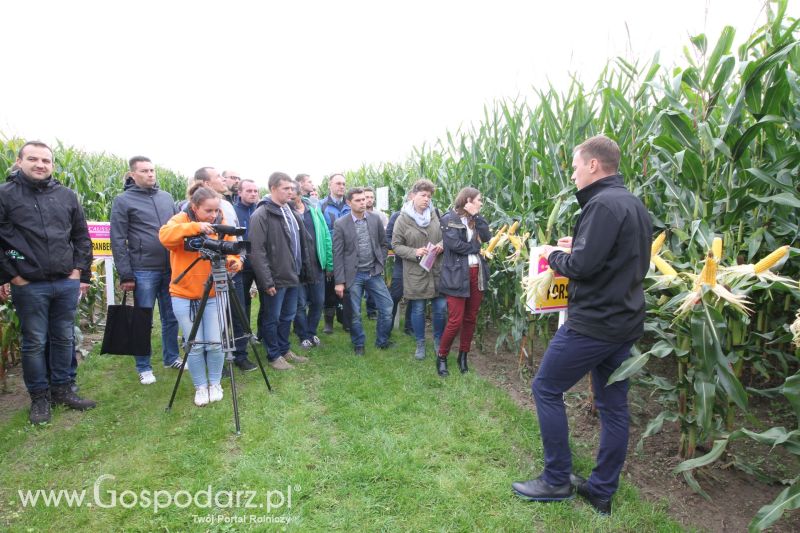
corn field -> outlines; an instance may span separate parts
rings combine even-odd
[[[102,154],[89,154],[60,144],[54,148],[54,176],[60,183],[76,192],[85,211],[86,220],[109,221],[112,201],[123,189],[124,178],[128,169],[127,161],[121,158]],[[0,351],[2,358],[0,365],[0,390],[5,389],[5,369],[19,361],[19,324],[10,302],[0,303]],[[105,278],[94,273],[92,285],[86,297],[81,300],[79,316],[86,327],[93,328],[99,312],[104,310],[101,304]],[[16,160],[18,150],[26,140],[13,138],[7,139],[0,137],[0,176],[6,176]],[[185,194],[187,179],[159,166],[157,170],[159,186],[177,198],[182,198]]]
[[[800,421],[800,358],[789,327],[800,304],[798,253],[800,194],[800,49],[797,20],[786,17],[787,1],[768,2],[766,23],[734,48],[735,31],[727,26],[713,42],[705,34],[690,38],[680,66],[660,66],[658,55],[645,64],[617,59],[609,63],[592,87],[575,78],[564,92],[551,87],[524,99],[500,101],[486,107],[480,123],[447,134],[432,145],[415,148],[407,161],[364,167],[347,174],[348,182],[390,187],[390,197],[399,203],[410,183],[423,176],[437,184],[434,200],[444,210],[463,186],[475,186],[483,193],[486,215],[495,231],[520,220],[519,232],[545,244],[570,233],[578,212],[570,170],[572,148],[590,136],[602,133],[617,141],[622,151],[621,171],[630,190],[644,201],[664,242],[653,261],[674,271],[667,276],[655,267],[648,277],[646,334],[631,358],[611,380],[635,377],[660,394],[665,410],[649,423],[644,437],[657,433],[666,421],[680,425],[679,454],[686,460],[676,469],[698,493],[705,494],[692,472],[722,457],[730,441],[744,437],[800,455],[800,426],[757,432],[735,425],[751,418],[748,400],[755,394],[788,403]],[[553,319],[528,315],[520,294],[528,263],[499,253],[492,260],[493,273],[482,313],[502,330],[497,342],[515,350],[535,336],[548,337]],[[800,484],[795,477],[772,504],[761,509],[750,528],[761,529],[776,521],[784,510],[800,508]],[[676,377],[657,376],[647,370],[647,362],[655,358],[671,362]],[[781,250],[779,263],[756,273],[756,265],[775,250]]]

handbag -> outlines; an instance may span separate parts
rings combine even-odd
[[[153,309],[126,305],[128,291],[124,291],[121,305],[107,305],[107,317],[101,350],[101,354],[132,355],[147,355],[151,353],[151,336]]]

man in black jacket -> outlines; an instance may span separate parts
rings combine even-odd
[[[159,230],[177,211],[173,198],[168,192],[160,190],[156,182],[155,165],[145,156],[135,156],[129,160],[129,174],[125,181],[123,193],[114,199],[111,212],[111,247],[115,265],[119,275],[120,288],[124,291],[134,291],[134,305],[145,308],[153,308],[158,300],[162,337],[162,361],[165,368],[180,368],[181,363],[177,341],[178,323],[173,312],[169,290],[171,274],[168,250],[159,242]],[[151,353],[135,355],[135,363],[141,385],[148,385],[156,382],[150,361]]]
[[[295,317],[297,305],[297,291],[300,284],[308,281],[306,277],[309,259],[304,224],[288,204],[295,186],[292,178],[285,173],[275,172],[269,178],[270,197],[263,199],[251,217],[248,231],[251,242],[251,251],[249,255],[264,311],[259,327],[267,352],[270,366],[277,370],[287,370],[293,368],[290,362],[306,362],[307,358],[294,354],[290,349],[289,337],[291,324]]]
[[[556,501],[572,498],[574,488],[601,514],[611,514],[611,499],[618,487],[619,477],[627,451],[629,420],[627,400],[628,380],[607,384],[610,376],[629,357],[632,345],[643,333],[645,303],[642,283],[649,267],[652,227],[650,216],[641,201],[628,191],[618,170],[620,150],[614,141],[600,135],[589,139],[574,149],[573,178],[578,189],[576,196],[582,210],[572,236],[559,239],[558,246],[572,248],[569,254],[550,246],[543,246],[543,252],[554,271],[569,278],[568,297],[568,320],[558,331],[548,347],[532,385],[544,450],[544,471],[538,479],[513,484],[513,489],[521,498],[537,501]],[[573,475],[563,394],[587,373],[591,372],[595,403],[600,413],[601,431],[597,463],[587,481]]]
[[[29,419],[34,424],[50,421],[50,401],[80,410],[95,407],[95,402],[79,398],[70,386],[70,370],[74,341],[74,322],[79,295],[87,289],[91,276],[92,247],[84,214],[76,194],[52,178],[53,166],[52,150],[42,142],[30,141],[20,149],[16,163],[18,170],[9,176],[6,183],[0,186],[0,284],[11,281],[11,293],[21,326],[23,379],[32,401]],[[48,383],[44,347],[48,341],[50,349],[50,379]]]

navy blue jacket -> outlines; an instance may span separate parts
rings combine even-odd
[[[607,342],[620,343],[637,339],[642,335],[645,316],[645,303],[643,282],[649,267],[652,236],[652,225],[650,216],[642,202],[627,190],[621,175],[613,175],[601,179],[575,193],[582,210],[574,229],[571,254],[555,250],[549,257],[549,263],[553,270],[569,278],[567,326],[578,333]]]

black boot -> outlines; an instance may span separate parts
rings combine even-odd
[[[324,311],[324,321],[325,323],[323,333],[328,334],[333,334],[333,325],[335,310],[326,308]]]
[[[447,377],[449,374],[447,367],[447,357],[437,356],[437,372],[439,376],[443,377]]]
[[[31,399],[31,407],[29,415],[29,421],[35,425],[49,422],[51,419],[51,410],[49,398],[49,391],[45,388],[44,390],[30,393]]]
[[[96,402],[86,399],[82,399],[73,392],[69,384],[65,384],[61,385],[54,385],[52,389],[52,400],[53,404],[61,404],[73,409],[82,411],[96,407]]]
[[[467,352],[463,351],[459,351],[458,358],[457,360],[459,368],[462,374],[468,372],[467,359]]]

